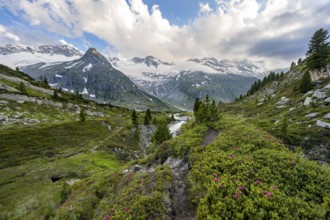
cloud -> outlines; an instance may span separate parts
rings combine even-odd
[[[264,60],[270,66],[277,67],[288,64],[299,57],[303,56],[310,37],[317,29],[330,27],[330,20],[328,14],[330,7],[328,0],[320,0],[316,1],[304,0],[291,1],[287,0],[215,0],[217,7],[212,9],[208,3],[199,3],[199,15],[189,23],[181,27],[172,24],[162,15],[160,6],[155,5],[150,8],[140,0],[95,1],[87,0],[35,0],[31,1],[11,0],[3,0],[2,7],[23,18],[33,26],[40,27],[69,38],[77,38],[82,37],[84,32],[90,33],[107,42],[112,50],[106,49],[104,51],[115,51],[128,58],[136,56],[154,55],[164,60],[173,61],[197,57],[211,56],[219,58],[260,60]]]
[[[0,26],[0,41],[5,43],[7,44],[12,43],[16,43],[20,41],[20,38],[16,35],[8,31],[7,28],[1,25]]]
[[[209,5],[208,3],[199,3],[199,14],[203,14],[212,12],[213,10]]]

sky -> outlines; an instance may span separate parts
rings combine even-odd
[[[267,68],[277,68],[286,67],[304,55],[307,49],[309,40],[315,31],[322,28],[330,31],[330,0],[324,0],[181,0],[0,0],[0,46],[8,44],[38,45],[43,44],[69,44],[85,52],[91,46],[111,57],[115,56],[125,59],[130,59],[136,56],[141,57],[152,55],[164,61],[171,62],[186,60],[192,58],[214,57],[220,59],[247,59],[253,61],[264,62]]]

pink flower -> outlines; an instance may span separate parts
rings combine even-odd
[[[219,183],[218,188],[222,188],[221,189],[224,187],[222,186],[224,185],[220,184]]]
[[[258,178],[256,181],[256,184],[261,184],[262,183]]]
[[[237,199],[239,196],[239,194],[236,194],[232,197],[235,199]]]
[[[263,191],[262,193],[268,197],[271,197],[273,195],[268,191]]]
[[[129,212],[129,208],[126,207],[125,210],[126,214],[127,213]]]
[[[217,174],[215,173],[211,174],[215,177],[217,177]]]
[[[218,182],[219,180],[219,178],[214,178],[214,182]]]
[[[274,189],[278,189],[278,186],[276,185],[273,186]]]
[[[235,179],[235,183],[238,183],[238,181],[239,180]]]
[[[238,186],[238,188],[241,192],[242,191],[244,190],[244,186]]]
[[[102,220],[110,220],[110,215],[107,213],[104,217],[104,219]]]
[[[236,157],[237,156],[233,154],[231,157],[233,158],[231,159],[235,159]]]

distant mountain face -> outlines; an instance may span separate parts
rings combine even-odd
[[[117,58],[113,58],[109,59],[116,69],[120,70],[130,77],[130,79],[142,89],[148,93],[157,97],[175,106],[185,109],[192,109],[193,104],[196,97],[203,98],[208,94],[217,101],[227,102],[232,101],[241,94],[246,93],[252,83],[259,77],[263,77],[266,71],[259,67],[247,61],[220,61],[213,58],[195,59],[191,59],[187,61],[176,63],[165,62],[151,56],[143,58],[134,58],[128,61],[122,61]]]
[[[166,65],[171,65],[170,63],[166,62],[164,62],[152,56],[148,56],[144,58],[135,57],[132,59],[130,60],[136,64],[140,64],[142,63],[149,67],[153,66],[154,67],[159,68],[157,67],[161,64]]]
[[[246,60],[239,60],[235,61],[227,60],[219,60],[215,58],[204,58],[200,59],[190,59],[187,61],[198,63],[202,65],[207,66],[219,72],[219,73],[232,74],[238,75],[249,76],[260,78],[264,77],[267,72],[267,70],[263,67],[262,63],[255,64]]]
[[[24,66],[34,64],[40,62],[51,62],[68,61],[80,58],[83,54],[83,52],[76,49],[68,45],[44,45],[32,47],[24,45],[8,45],[0,47],[0,63],[6,65],[12,68]]]
[[[38,79],[45,76],[52,87],[61,88],[65,91],[74,92],[77,91],[88,98],[103,102],[111,102],[112,104],[140,109],[150,108],[156,110],[168,110],[171,108],[158,99],[141,90],[125,75],[121,72],[113,68],[109,61],[95,49],[91,48],[80,58],[75,60],[65,62],[53,63],[47,63],[43,62],[23,67],[20,69],[33,77],[33,78]]]

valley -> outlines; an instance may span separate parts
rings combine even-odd
[[[144,220],[293,219],[330,219],[330,38],[329,2],[325,1],[253,0],[206,0],[201,2],[191,1],[122,0],[114,1],[61,1],[31,0],[27,1],[0,1],[0,90],[0,220]]]

